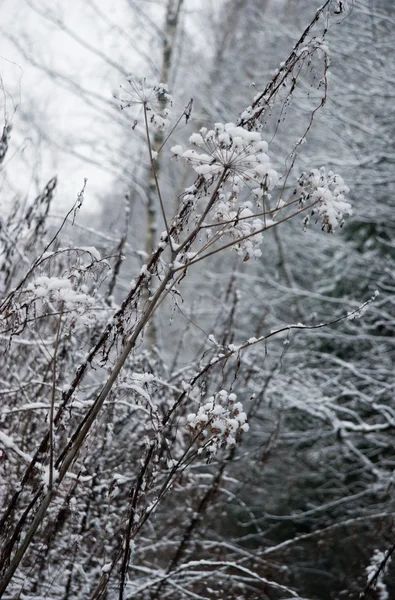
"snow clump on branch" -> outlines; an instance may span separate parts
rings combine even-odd
[[[32,282],[27,285],[26,292],[31,294],[31,303],[40,300],[47,304],[54,302],[62,302],[68,311],[76,311],[81,314],[85,311],[93,308],[95,301],[93,297],[87,294],[87,286],[82,285],[79,291],[73,289],[72,284],[69,278],[59,277],[55,277],[39,276]]]

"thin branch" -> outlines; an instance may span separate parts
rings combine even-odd
[[[155,181],[155,184],[158,196],[162,214],[166,229],[166,232],[171,246],[171,240],[168,222],[166,217],[164,205],[157,176],[156,170],[153,157],[150,137],[147,114],[147,107],[145,101],[143,105],[144,111],[144,115],[146,136],[152,173]]]

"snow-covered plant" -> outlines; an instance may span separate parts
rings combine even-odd
[[[384,577],[391,561],[391,557],[386,557],[385,553],[377,549],[376,549],[372,556],[369,564],[366,568],[367,583],[370,589],[370,587],[376,590],[378,600],[389,600],[390,596],[386,585],[384,581]]]
[[[349,193],[349,188],[345,184],[341,176],[330,171],[326,171],[325,167],[321,167],[321,170],[315,169],[308,174],[304,173],[299,177],[297,192],[300,196],[301,202],[315,204],[311,211],[310,215],[321,221],[322,225],[322,230],[328,233],[334,232],[338,227],[342,227],[344,223],[344,215],[352,215],[352,208],[345,195]],[[305,217],[304,221],[305,227],[309,221],[309,217]]]
[[[22,333],[26,326],[31,330],[35,329],[40,320],[48,318],[54,315],[62,314],[62,318],[71,326],[97,321],[98,315],[98,309],[101,303],[101,298],[96,293],[96,288],[108,272],[109,267],[106,261],[102,261],[99,253],[95,248],[69,247],[41,254],[30,271],[21,282],[17,288],[3,298],[0,303],[0,331],[11,337],[16,333]],[[44,274],[52,272],[51,276]]]
[[[234,248],[246,260],[252,256],[257,257],[261,256],[260,245],[263,239],[261,233],[267,224],[259,216],[268,208],[271,197],[270,192],[277,184],[279,176],[272,166],[268,153],[268,143],[263,140],[259,131],[251,131],[231,123],[216,123],[213,129],[202,128],[199,133],[192,134],[189,139],[190,144],[198,148],[199,152],[194,149],[183,150],[181,146],[174,146],[170,149],[174,156],[182,159],[207,180],[215,176],[222,176],[223,184],[219,190],[217,200],[214,204],[203,226],[207,227],[207,234],[210,242],[219,240],[228,235],[235,240]],[[251,199],[242,201],[247,192]],[[188,200],[188,193],[183,201]]]
[[[84,287],[78,291],[73,289],[71,280],[67,278],[40,276],[27,285],[26,292],[31,293],[33,299],[41,299],[49,303],[54,302],[62,302],[67,310],[74,307],[84,307],[86,308],[93,305],[94,300],[86,294]]]
[[[170,108],[172,104],[172,98],[169,93],[167,84],[159,83],[148,86],[145,79],[137,79],[131,76],[128,80],[129,88],[121,88],[127,94],[128,98],[121,100],[121,109],[137,107],[142,108],[145,116],[147,115],[148,120],[156,129],[161,130],[167,128],[170,124]],[[138,119],[136,115],[134,126],[138,125]]]
[[[198,438],[203,444],[199,452],[203,452],[203,447],[211,455],[215,455],[219,449],[223,448],[227,449],[234,448],[242,432],[247,432],[249,428],[247,421],[247,416],[243,409],[241,402],[236,402],[237,398],[236,394],[222,390],[208,399],[198,410],[197,413],[190,413],[187,417],[187,426],[193,436],[198,434]]]
[[[198,148],[201,152],[191,149],[183,151],[181,146],[175,146],[171,149],[172,153],[188,162],[198,174],[207,177],[225,172],[229,173],[228,181],[237,200],[238,189],[233,190],[233,185],[247,184],[259,186],[257,190],[263,190],[257,195],[262,196],[266,192],[274,187],[278,180],[278,175],[272,167],[268,153],[268,145],[266,141],[262,140],[260,132],[248,130],[232,123],[215,123],[213,129],[202,128],[199,133],[192,134],[189,139],[190,144]]]

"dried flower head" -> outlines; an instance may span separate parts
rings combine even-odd
[[[223,175],[223,182],[219,191],[217,200],[207,218],[208,227],[219,226],[208,230],[208,237],[217,241],[226,236],[231,237],[236,242],[233,248],[247,260],[252,256],[257,257],[262,256],[259,246],[262,242],[262,232],[266,224],[254,215],[254,207],[261,213],[266,201],[270,200],[270,192],[278,182],[279,176],[272,166],[268,153],[268,143],[262,139],[260,132],[248,130],[232,123],[216,123],[211,131],[204,128],[190,136],[189,141],[194,148],[185,150],[179,145],[171,147],[171,151],[175,157],[185,160],[201,176],[208,180]],[[241,201],[241,195],[247,191],[251,200]]]
[[[174,146],[171,150],[174,155],[183,159],[192,166],[199,175],[210,176],[221,173],[226,169],[233,183],[250,183],[254,182],[270,191],[276,185],[278,178],[276,171],[272,168],[268,154],[268,143],[261,139],[261,134],[256,131],[249,131],[232,123],[216,123],[213,129],[209,130],[202,128],[199,133],[192,134],[189,139],[190,144],[204,151],[199,153],[194,149],[183,150],[181,146]]]
[[[170,108],[172,104],[172,98],[168,91],[167,85],[160,83],[150,86],[148,86],[145,79],[138,79],[131,77],[127,80],[131,88],[126,89],[121,86],[121,89],[130,97],[127,99],[120,99],[121,103],[121,110],[132,107],[142,107],[144,111],[148,114],[149,121],[158,129],[163,130],[170,124],[169,115],[170,117]],[[134,123],[135,127],[138,123],[137,118]]]
[[[249,427],[246,421],[247,417],[240,402],[236,402],[237,396],[233,393],[228,394],[225,390],[221,390],[216,394],[208,399],[206,403],[199,408],[198,412],[189,414],[187,418],[187,426],[193,435],[200,433],[199,439],[204,443],[204,448],[212,455],[216,454],[220,448],[230,448],[234,447],[240,437],[241,432],[247,432]]]
[[[325,168],[321,166],[321,169],[314,169],[309,174],[303,173],[299,178],[297,191],[300,195],[301,204],[317,202],[311,212],[311,216],[315,216],[322,221],[322,230],[328,233],[334,232],[338,227],[343,225],[344,221],[344,215],[352,215],[352,209],[351,204],[346,200],[345,195],[349,192],[349,188],[345,184],[341,176],[336,174],[331,171],[327,173]],[[309,221],[309,217],[304,218],[304,224],[306,227]]]

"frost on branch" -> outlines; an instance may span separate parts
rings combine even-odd
[[[265,202],[270,200],[270,192],[276,185],[279,178],[277,172],[273,169],[268,153],[268,143],[261,138],[259,131],[249,131],[232,123],[216,123],[211,131],[204,128],[190,136],[189,141],[194,148],[185,150],[179,145],[171,147],[173,155],[191,165],[197,174],[209,181],[214,177],[222,176],[223,181],[218,194],[218,198],[210,213],[211,220],[207,225],[210,237],[217,240],[229,235],[236,243],[234,248],[246,260],[252,256],[258,257],[262,254],[258,247],[262,241],[262,232],[269,223],[254,215],[254,211],[262,214],[262,207],[266,208]],[[252,200],[241,202],[241,194],[246,191]],[[217,226],[215,234],[211,228]]]
[[[172,98],[168,91],[167,84],[160,83],[148,86],[145,79],[140,80],[130,77],[128,81],[130,88],[126,89],[122,87],[123,91],[129,96],[129,99],[121,99],[121,110],[135,106],[142,107],[147,115],[149,120],[157,129],[162,130],[169,126],[170,108],[172,104]],[[134,125],[135,126],[139,123],[136,118]]]
[[[212,455],[216,454],[220,448],[230,449],[234,447],[239,439],[242,432],[248,432],[249,426],[246,421],[247,417],[240,402],[236,402],[237,397],[235,393],[228,394],[225,390],[221,390],[207,401],[204,405],[200,407],[197,413],[192,413],[187,416],[187,426],[193,435],[198,434],[201,441],[204,442],[204,448]]]
[[[322,230],[328,233],[334,232],[339,226],[342,227],[344,220],[344,215],[352,215],[352,209],[351,204],[346,200],[345,196],[350,190],[345,184],[341,176],[330,171],[327,173],[325,167],[321,167],[321,169],[314,169],[308,174],[304,173],[300,176],[298,181],[299,185],[297,192],[299,192],[302,204],[310,204],[316,202],[311,212],[311,216],[315,216],[322,221]],[[309,221],[309,217],[304,218],[304,224],[306,227]]]

